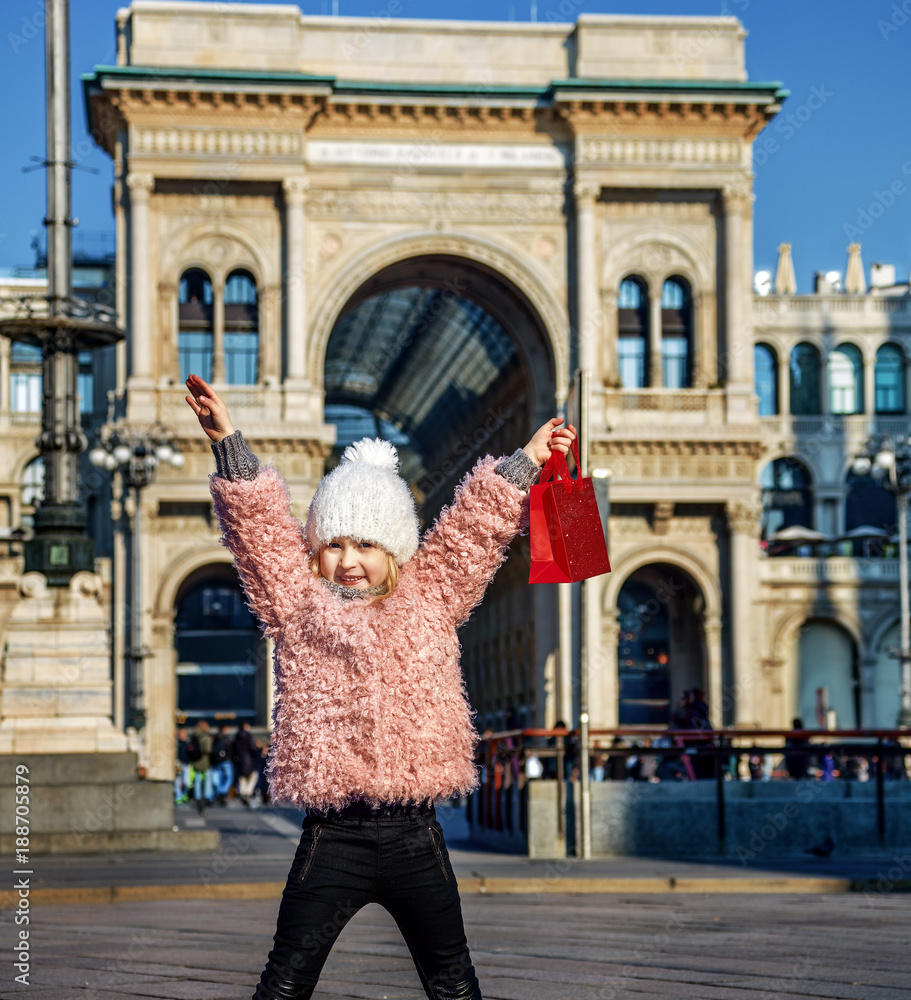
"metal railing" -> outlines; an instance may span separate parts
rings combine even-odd
[[[665,777],[650,780],[714,781],[718,843],[725,842],[725,782],[740,780],[740,758],[808,758],[821,758],[867,760],[870,778],[875,784],[876,827],[880,842],[885,842],[886,826],[885,787],[887,772],[907,780],[905,757],[911,757],[911,730],[676,730],[636,728],[590,730],[589,754],[599,754],[608,759],[658,757],[656,772],[666,763]],[[527,799],[528,761],[532,756],[551,763],[542,776],[556,780],[557,837],[564,840],[566,829],[567,785],[579,779],[572,772],[579,753],[579,731],[560,729],[519,729],[484,735],[477,748],[476,761],[481,771],[481,784],[476,798],[469,799],[469,819],[488,829],[499,831],[513,829],[513,786],[518,784],[518,831],[527,834]],[[788,771],[772,770],[771,780],[789,780]],[[626,741],[626,745],[601,745],[605,739]],[[832,780],[857,780],[836,772]],[[821,768],[818,776],[807,775],[807,780],[825,780]],[[642,740],[651,741],[651,745],[641,745]]]

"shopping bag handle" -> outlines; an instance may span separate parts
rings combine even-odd
[[[543,484],[552,481],[556,481],[555,476],[562,482],[567,493],[572,493],[574,483],[578,483],[578,492],[582,492],[583,485],[577,440],[573,440],[571,447],[579,475],[575,481],[572,477],[565,455],[558,451],[552,451],[541,472],[539,482]]]

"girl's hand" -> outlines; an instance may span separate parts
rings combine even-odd
[[[235,430],[229,417],[227,406],[207,383],[198,376],[191,374],[186,381],[187,387],[192,395],[185,397],[187,402],[195,413],[203,430],[212,441],[217,443],[233,434]]]
[[[523,449],[527,456],[540,467],[544,466],[553,451],[558,451],[566,455],[577,435],[575,427],[571,425],[564,428],[558,426],[564,422],[564,417],[556,417],[551,419],[536,431],[529,443]]]

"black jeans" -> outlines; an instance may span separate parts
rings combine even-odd
[[[386,806],[376,810],[359,803],[324,814],[309,812],[304,822],[302,835],[282,897],[273,946],[253,1000],[309,1000],[331,948],[346,924],[366,903],[377,902],[389,911],[403,934],[426,994],[432,1000],[482,1000],[465,937],[458,890],[441,829],[432,806]]]

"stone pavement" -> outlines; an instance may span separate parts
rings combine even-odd
[[[908,947],[911,919],[906,897],[885,895],[868,902],[863,895],[668,894],[470,895],[464,898],[466,929],[486,1000],[795,1000],[799,998],[851,998],[855,1000],[911,1000]],[[13,928],[7,921],[1,928],[0,996],[14,1000],[248,1000],[269,948],[277,901],[163,901],[43,906],[32,909],[30,986],[14,982]],[[403,941],[385,911],[373,905],[361,911],[343,932],[325,968],[316,998],[404,998],[419,1000],[423,995]]]
[[[721,859],[707,863],[667,859],[600,859],[592,861],[539,862],[473,851],[461,841],[465,820],[457,810],[440,810],[462,891],[467,932],[486,1000],[696,1000],[759,1000],[839,997],[854,1000],[911,1000],[911,910],[902,858],[830,859],[750,867]],[[12,1000],[244,1000],[250,996],[270,945],[281,886],[296,845],[299,816],[288,810],[245,811],[233,806],[209,812],[204,823],[222,829],[222,848],[215,855],[36,857],[32,866],[28,984],[16,982],[14,942],[20,929],[6,908],[0,927],[0,997]],[[331,955],[315,998],[422,998],[422,993],[401,935],[383,909],[371,905],[352,918]],[[199,823],[193,812],[180,810],[179,824]],[[0,858],[0,866],[12,873],[12,858]]]

